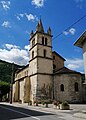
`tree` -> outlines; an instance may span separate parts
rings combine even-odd
[[[3,96],[7,94],[8,92],[9,94],[10,88],[10,84],[6,82],[2,81],[0,81],[0,101],[2,101]]]

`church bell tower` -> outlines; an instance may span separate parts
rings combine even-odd
[[[30,47],[29,54],[30,52],[29,68],[29,76],[31,84],[31,99],[32,101],[51,98],[52,84],[52,78],[53,68],[52,51],[52,35],[50,27],[48,29],[46,34],[44,31],[44,30],[41,19],[40,20],[37,25],[36,27],[36,31],[35,32],[31,31],[30,38]]]

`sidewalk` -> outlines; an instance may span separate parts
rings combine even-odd
[[[48,108],[43,107],[42,105],[36,106],[28,106],[28,104],[26,103],[21,104],[17,103],[9,104],[11,103],[1,103],[4,104],[11,105],[12,106],[21,107],[27,109],[36,110],[34,111],[38,111],[41,112],[39,111],[43,112],[50,113],[58,115],[67,116],[73,117],[74,119],[75,120],[75,118],[80,118],[79,119],[80,120],[86,120],[86,110],[83,110],[85,111],[78,109],[80,110],[76,109],[72,109],[72,104],[70,110],[60,110],[52,107],[54,106],[51,104],[50,103]],[[78,120],[78,119],[77,119],[77,120]]]

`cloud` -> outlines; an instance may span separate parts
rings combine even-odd
[[[46,0],[32,0],[32,5],[35,5],[36,7],[37,8],[45,6],[44,5],[44,1]]]
[[[17,20],[21,20],[22,19],[18,16],[16,16]]]
[[[30,47],[30,45],[26,45],[24,48],[29,51]]]
[[[21,47],[15,45],[9,44],[5,44],[5,46],[3,46],[10,50],[13,49],[17,49]]]
[[[22,20],[20,19],[23,18],[25,15],[25,13],[23,14],[19,13],[21,14],[17,14],[16,17],[18,20]]]
[[[68,67],[70,69],[75,70],[81,72],[85,71],[84,70],[84,63],[83,59],[75,58],[73,59],[66,59],[65,63],[66,67]]]
[[[29,45],[25,46],[24,49],[22,49],[18,46],[10,44],[5,44],[3,48],[4,49],[0,49],[0,59],[5,61],[13,63],[13,62],[19,65],[24,65],[28,64],[29,58],[28,52],[29,48]]]
[[[86,0],[74,0],[74,2],[75,2],[77,7],[81,9],[84,7],[86,7]]]
[[[4,10],[7,11],[9,8],[10,10],[10,5],[11,5],[10,1],[2,1],[0,2]]]
[[[31,21],[38,20],[37,16],[36,18],[36,15],[29,14],[25,14],[27,19],[29,20],[27,21],[33,20]]]
[[[2,23],[2,27],[9,28],[11,28],[10,22],[9,21],[5,21]]]
[[[76,31],[76,29],[75,28],[71,28],[67,31],[64,31],[63,34],[66,35],[74,35]]]
[[[30,14],[25,13],[21,14],[22,13],[16,15],[16,16],[18,20],[22,20],[20,19],[25,17],[25,19],[26,17],[28,21],[34,21],[34,20],[38,21],[38,17],[37,16],[30,13]]]

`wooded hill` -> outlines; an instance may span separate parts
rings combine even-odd
[[[11,81],[12,69],[12,65],[13,67],[13,72],[15,75],[15,71],[20,68],[25,67],[23,66],[22,66],[15,64],[4,61],[0,60],[0,81],[9,82]]]

